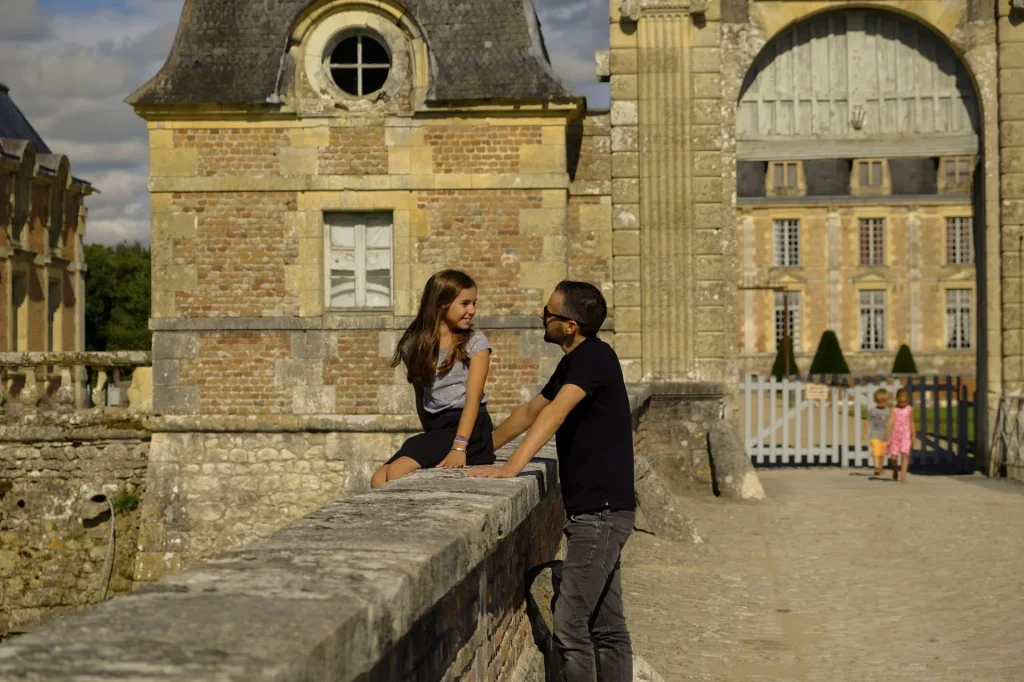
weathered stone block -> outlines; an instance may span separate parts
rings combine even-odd
[[[313,384],[295,386],[293,397],[293,409],[296,414],[336,414],[336,386],[322,386]]]
[[[633,204],[617,204],[613,206],[612,225],[613,230],[634,230],[640,228],[640,206],[637,202]]]
[[[622,332],[616,331],[615,338],[615,348],[617,355],[621,358],[642,358],[642,337],[641,333],[631,332]]]
[[[193,213],[154,213],[151,219],[152,235],[153,239],[190,239],[197,237],[197,215]]]
[[[637,204],[640,200],[640,181],[636,178],[619,178],[612,181],[612,199],[615,204]]]
[[[537,208],[519,209],[519,221],[520,231],[524,234],[540,236],[564,235],[567,223],[567,213],[565,205],[557,208]]]
[[[521,145],[519,152],[519,170],[524,173],[555,173],[566,172],[566,149],[564,145],[542,145]]]
[[[615,321],[616,333],[631,332],[638,332],[642,331],[642,320],[641,309],[632,307],[621,306],[615,309]]]
[[[621,100],[612,102],[611,113],[611,122],[613,126],[635,126],[639,124],[638,115],[638,105],[636,101],[626,100]]]
[[[630,178],[639,176],[639,153],[633,152],[617,152],[612,155],[612,178]]]
[[[613,233],[613,254],[621,256],[640,256],[640,234],[639,230],[618,230]]]
[[[626,74],[633,74],[637,73],[637,62],[638,58],[636,49],[631,49],[619,48],[621,49],[611,49],[609,61],[610,71],[611,75]]]
[[[155,332],[153,336],[153,361],[165,359],[194,359],[198,357],[200,349],[199,335],[193,333],[175,332]]]
[[[639,282],[641,273],[640,258],[635,256],[615,256],[613,259],[613,277],[616,283],[624,281],[634,281]]]
[[[200,409],[200,391],[198,387],[190,386],[167,386],[155,391],[153,405],[153,414],[182,415],[191,415],[198,414]]]
[[[317,173],[320,156],[318,149],[314,147],[290,148],[285,147],[278,150],[280,174],[285,175],[313,175]]]
[[[707,124],[718,125],[723,121],[721,100],[715,99],[697,99],[692,102],[693,119],[693,123],[698,125]]]
[[[611,134],[611,147],[613,154],[619,152],[638,152],[640,147],[639,142],[639,129],[635,126],[620,126],[612,129]]]
[[[642,301],[641,294],[641,287],[639,281],[616,281],[614,293],[616,307],[623,306],[640,306]]]
[[[150,149],[150,176],[155,177],[174,177],[195,176],[198,171],[198,149],[192,148],[174,148],[170,149]]]
[[[610,80],[611,96],[613,101],[624,100],[637,100],[639,96],[638,91],[638,77],[634,74],[613,74]]]

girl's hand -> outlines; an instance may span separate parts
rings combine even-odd
[[[450,450],[446,458],[436,467],[444,469],[463,468],[466,466],[466,453],[455,450]]]

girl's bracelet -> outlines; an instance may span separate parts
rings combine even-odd
[[[468,443],[469,439],[463,436],[459,435],[457,435],[454,440],[457,442]]]
[[[465,454],[467,452],[466,449],[461,449],[453,445],[450,449],[450,451],[453,451]]]

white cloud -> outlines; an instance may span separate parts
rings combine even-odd
[[[0,10],[6,27],[8,6],[18,5],[20,16],[36,16],[46,30],[36,30],[33,41],[3,39],[9,31],[0,28],[0,80],[9,86],[14,99],[54,152],[69,155],[74,175],[90,181],[101,193],[88,198],[89,218],[86,237],[89,242],[114,243],[122,239],[149,242],[148,196],[146,182],[148,175],[148,144],[145,125],[123,101],[131,92],[155,74],[166,59],[177,27],[183,0],[129,0],[127,11],[115,12],[107,10],[69,15],[40,13],[35,3],[22,0],[0,0]]]
[[[21,41],[33,41],[41,39],[49,35],[51,28],[46,16],[39,11],[37,0],[0,0],[0,40]]]

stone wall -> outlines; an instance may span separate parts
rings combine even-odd
[[[65,613],[132,589],[139,519],[138,498],[144,495],[149,439],[144,430],[102,427],[72,432],[49,428],[23,432],[6,425],[0,434],[0,636],[36,629],[45,617]],[[108,503],[91,501],[98,494],[119,507],[112,521]],[[111,523],[117,524],[113,548],[110,541]]]
[[[5,644],[0,663],[0,678],[36,679],[54,682],[91,677],[150,677],[156,669],[165,682],[205,679],[375,681],[541,682],[544,671],[525,615],[525,570],[555,556],[564,515],[557,487],[554,456],[548,448],[516,479],[471,481],[457,472],[423,471],[374,491],[329,504],[246,548],[225,552],[141,592],[122,597]]]
[[[719,384],[677,383],[660,383],[651,385],[651,396],[641,419],[636,426],[635,448],[637,452],[644,452],[654,468],[672,492],[678,495],[693,494],[712,494],[712,477],[709,460],[707,432],[711,424],[721,419],[730,397],[727,387]]]

